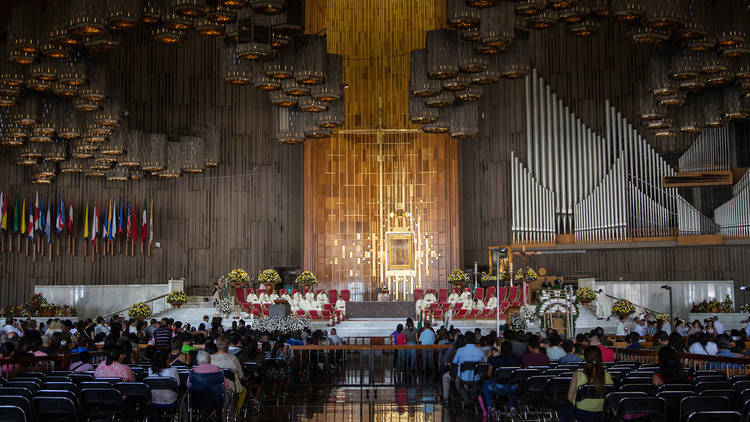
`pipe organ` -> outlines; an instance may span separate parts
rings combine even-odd
[[[573,235],[576,242],[616,242],[638,237],[673,236],[684,229],[685,233],[715,233],[716,225],[680,197],[676,190],[664,188],[662,182],[664,176],[674,175],[675,171],[649,144],[628,121],[607,102],[605,106],[605,132],[603,136],[586,126],[534,71],[526,79],[526,135],[527,139],[526,166],[513,151],[511,157],[512,208],[512,238],[514,243],[554,243],[558,234]],[[718,132],[716,136],[707,134],[706,139],[720,139],[728,137]]]
[[[688,149],[679,159],[679,171],[684,172],[710,171],[717,170],[728,170],[735,167],[736,156],[731,149],[732,129],[729,125],[718,128],[706,129],[702,132]]]
[[[721,234],[728,237],[750,237],[750,170],[733,187],[733,196],[730,200],[716,208],[714,212],[714,218],[719,227]]]

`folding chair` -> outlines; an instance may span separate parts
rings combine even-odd
[[[31,421],[30,417],[20,408],[16,406],[0,405],[0,420],[7,422],[27,422]]]
[[[150,387],[143,382],[120,382],[114,386],[122,395],[126,397],[125,402],[125,407],[124,412],[127,419],[134,420],[142,420],[146,419],[147,413],[151,406],[152,393]],[[170,380],[175,381],[169,378]]]
[[[607,394],[604,400],[603,411],[604,420],[612,420],[617,419],[619,402],[625,398],[646,398],[647,394],[644,392],[614,392]]]
[[[732,409],[734,408],[737,401],[737,397],[738,395],[736,391],[732,389],[718,389],[714,390],[704,390],[699,393],[699,397],[724,397],[730,400],[729,408]]]
[[[201,421],[221,419],[222,415],[233,415],[233,408],[232,404],[233,400],[230,394],[224,391],[224,372],[200,373],[191,372],[189,377],[190,385],[188,391],[183,400],[184,411],[180,413],[186,414],[187,420],[192,421],[194,415]]]
[[[43,384],[53,382],[58,382],[71,383],[74,381],[70,377],[66,375],[67,376],[48,376],[44,378],[43,383]]]
[[[107,388],[82,388],[79,394],[79,398],[83,414],[89,419],[119,419],[121,416],[121,410],[122,394],[111,386]]]
[[[650,417],[652,421],[653,419],[663,421],[665,417],[666,407],[666,403],[664,399],[656,397],[641,397],[637,398],[631,397],[627,397],[620,400],[618,406],[618,417],[624,420],[628,419],[630,417]]]
[[[705,381],[703,382],[695,382],[695,388],[696,392],[700,393],[701,391],[708,390],[720,390],[733,389],[730,383],[726,381]]]
[[[32,400],[33,408],[39,422],[56,422],[60,421],[71,422],[79,422],[79,410],[76,402],[68,397],[44,396],[35,396]]]
[[[38,381],[9,381],[6,387],[25,388],[34,393],[40,389],[41,385]]]
[[[536,405],[543,402],[545,398],[545,393],[548,381],[554,378],[553,376],[543,375],[535,375],[527,378],[521,395],[517,397],[521,411],[522,410],[524,419],[528,419],[531,414],[539,415],[546,412],[541,412],[539,406]]]
[[[667,420],[671,422],[675,422],[679,421],[680,408],[682,400],[687,397],[691,397],[695,396],[695,393],[691,391],[661,391],[655,396],[664,399],[666,404],[666,410]]]
[[[683,398],[680,404],[680,421],[683,422],[687,421],[688,416],[696,412],[707,411],[726,411],[730,410],[730,403],[729,399],[724,397],[698,396],[692,396],[690,397]]]
[[[18,407],[24,411],[25,415],[31,420],[35,420],[34,415],[32,409],[31,401],[27,398],[23,396],[17,395],[10,396],[2,395],[0,398],[0,406],[13,406]]]
[[[618,391],[623,392],[643,392],[650,396],[655,396],[655,387],[651,384],[628,384],[623,381],[623,384],[619,387]]]
[[[688,422],[740,422],[743,420],[741,414],[735,411],[704,411],[702,412],[696,412],[692,414],[688,417]]]

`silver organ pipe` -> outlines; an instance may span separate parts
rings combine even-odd
[[[721,170],[727,170],[734,167],[732,158],[735,154],[729,154],[730,150],[730,125],[718,128],[707,129],[702,132],[688,149],[679,159],[679,170],[687,172]]]
[[[675,228],[679,228],[678,208],[685,219],[690,214],[701,230],[709,232],[714,229],[697,210],[688,208],[685,201],[673,190],[664,188],[662,182],[664,176],[676,174],[674,170],[619,112],[607,102],[605,108],[605,129],[603,137],[584,124],[533,69],[526,81],[526,114],[527,166],[512,151],[512,238],[515,243],[554,243],[557,234],[573,234],[576,242],[622,241],[634,237],[675,235]],[[726,158],[732,154],[721,152]]]
[[[750,170],[733,186],[733,197],[729,200],[714,210],[714,218],[720,229],[721,234],[728,237],[750,237],[750,189],[747,188],[750,186]]]
[[[705,216],[683,198],[679,196],[677,203],[678,226],[680,235],[714,234],[719,232],[719,226],[717,223]]]

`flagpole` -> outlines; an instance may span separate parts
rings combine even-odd
[[[84,257],[86,257],[87,256],[88,244],[87,240],[85,238],[84,241]]]
[[[50,245],[48,257],[50,263],[52,260],[52,254],[53,256],[52,250],[52,246],[51,241],[50,239]],[[51,237],[49,238],[51,239]]]
[[[56,244],[56,256],[60,256],[60,250],[61,236],[62,235],[58,234],[58,242]]]
[[[29,257],[29,241],[28,237],[26,237],[25,248],[25,256]]]
[[[33,255],[33,262],[37,261],[36,260],[37,249],[37,245],[35,244],[33,245],[32,246],[33,252],[32,257]]]
[[[20,243],[21,237],[20,233],[18,233],[17,242],[17,252],[20,253],[21,251]]]
[[[45,252],[44,240],[42,238],[41,247],[41,256],[44,256]]]

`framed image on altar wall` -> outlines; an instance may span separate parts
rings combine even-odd
[[[409,232],[391,232],[386,234],[388,252],[388,270],[414,270],[414,262],[413,233]]]

